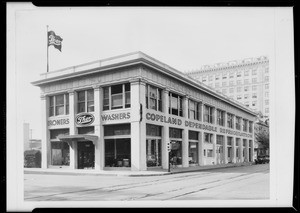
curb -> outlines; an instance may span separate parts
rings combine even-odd
[[[249,166],[255,165],[255,163],[250,163],[248,164],[236,165],[236,164],[219,167],[201,168],[193,170],[173,171],[163,173],[155,174],[119,174],[113,173],[109,174],[105,173],[79,173],[73,172],[75,173],[70,172],[66,172],[48,171],[40,171],[24,170],[24,174],[42,174],[47,175],[45,174],[52,175],[58,175],[85,176],[117,176],[136,177],[153,176],[157,176],[170,175],[179,173],[198,172],[210,170],[215,170],[220,169],[231,168],[236,167]]]

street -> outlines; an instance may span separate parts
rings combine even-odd
[[[199,200],[230,199],[269,199],[269,164],[256,165],[216,169],[210,170],[158,176],[142,176],[138,177],[118,176],[73,175],[30,174],[24,174],[24,197],[25,201],[133,201],[156,200],[160,201],[167,200]]]

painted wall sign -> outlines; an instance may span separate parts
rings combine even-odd
[[[78,125],[89,125],[93,123],[95,119],[93,115],[89,113],[84,113],[77,115],[75,119],[75,123]]]
[[[69,118],[65,118],[63,119],[58,119],[50,120],[49,119],[48,124],[49,128],[51,126],[55,126],[68,125],[69,123]]]
[[[167,123],[179,126],[184,125],[185,127],[189,127],[193,128],[200,129],[213,132],[226,134],[252,138],[252,134],[236,131],[219,127],[206,124],[198,123],[200,122],[187,121],[187,120],[183,122],[182,120],[178,118],[174,118],[166,116],[148,112],[147,114],[146,112],[146,119],[148,120],[155,121],[163,123]]]
[[[102,121],[108,121],[119,120],[123,120],[130,119],[130,112],[125,112],[121,113],[117,113],[105,114],[101,115]]]

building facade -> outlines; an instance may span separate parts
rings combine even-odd
[[[264,116],[265,120],[269,115],[269,60],[266,56],[260,56],[262,57],[244,59],[242,60],[237,60],[224,63],[219,63],[211,65],[207,65],[203,66],[200,70],[193,71],[186,74],[213,88],[218,92],[221,92],[229,97],[242,103],[246,106],[257,112],[260,112]]]
[[[152,168],[158,168],[167,169],[170,162],[178,167],[183,167],[245,162],[254,162],[254,124],[256,113],[241,104],[226,97],[203,85],[199,85],[199,82],[161,62],[141,52],[136,52],[128,54],[42,74],[42,79],[32,83],[41,88],[42,124],[42,168],[60,168],[105,170],[114,169],[146,170]]]

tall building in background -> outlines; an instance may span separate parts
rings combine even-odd
[[[31,149],[30,148],[29,144],[30,136],[30,132],[29,123],[23,123],[23,137],[24,151],[27,150]]]
[[[205,65],[198,70],[190,72],[187,72],[188,75],[216,90],[216,91],[224,94],[231,98],[240,102],[246,106],[259,113],[263,116],[264,120],[268,118],[269,114],[269,60],[265,55],[260,57],[257,57],[231,61],[223,63],[218,63],[211,65]]]

